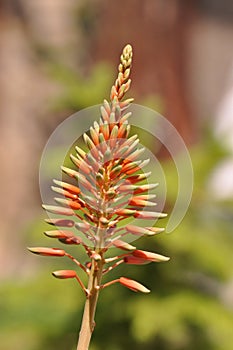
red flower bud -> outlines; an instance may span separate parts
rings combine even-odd
[[[132,255],[138,258],[140,258],[144,259],[148,261],[155,262],[164,262],[169,260],[171,258],[162,255],[151,252],[140,250],[136,250],[132,252]]]
[[[125,229],[130,233],[136,235],[154,235],[154,232],[152,232],[148,229],[143,227],[132,225],[128,225],[124,227],[126,228]]]
[[[125,217],[129,216],[134,215],[136,214],[136,210],[126,209],[117,209],[115,213],[120,216],[127,216]]]
[[[137,186],[137,189],[135,189],[134,193],[137,194],[145,192],[155,188],[158,186],[158,183],[154,184],[147,184],[139,186]]]
[[[83,159],[81,160],[77,158],[71,154],[70,153],[70,157],[72,161],[79,169],[79,171],[80,171],[88,175],[91,173],[91,169],[88,165]]]
[[[54,178],[53,182],[57,185],[60,186],[64,189],[69,191],[75,194],[79,194],[80,193],[80,189],[77,187],[73,185],[62,181],[56,180]]]
[[[45,220],[48,224],[60,227],[73,227],[75,223],[74,222],[73,220],[63,219],[45,219]]]
[[[131,251],[136,249],[137,248],[133,246],[128,243],[118,239],[116,241],[115,239],[112,243],[115,247],[123,250]]]
[[[72,231],[64,230],[53,230],[51,231],[45,231],[44,234],[49,237],[52,238],[60,238],[58,239],[64,238],[71,237],[73,236],[73,232]]]
[[[52,248],[38,247],[34,247],[32,248],[28,248],[29,251],[35,254],[41,255],[44,256],[54,256],[58,257],[59,256],[63,256],[65,255],[65,251],[61,249],[57,248]]]
[[[76,272],[73,270],[60,270],[52,272],[52,275],[57,278],[62,279],[75,278],[76,276]]]
[[[132,197],[129,201],[129,205],[136,206],[144,207],[147,206],[155,206],[156,204],[156,203],[142,199],[141,198],[136,196],[137,197]]]
[[[81,204],[79,202],[65,199],[61,198],[54,198],[57,203],[65,206],[74,210],[79,210],[81,208]]]
[[[144,286],[136,281],[133,280],[125,277],[121,277],[119,280],[120,283],[124,286],[130,289],[135,292],[139,292],[148,293],[151,291]]]
[[[74,215],[74,211],[72,209],[68,208],[61,207],[57,206],[47,205],[42,205],[43,209],[44,209],[49,212],[52,213],[61,215],[72,216]]]
[[[69,237],[59,238],[59,241],[64,244],[71,245],[78,245],[82,243],[82,239],[80,237],[74,236],[73,237]]]
[[[70,193],[70,192],[59,187],[51,186],[51,189],[55,192],[60,194],[64,197],[72,199],[76,199],[78,198],[77,194]]]
[[[167,214],[163,213],[155,212],[141,211],[137,211],[134,215],[134,217],[138,218],[147,219],[156,219],[163,218],[167,216]]]

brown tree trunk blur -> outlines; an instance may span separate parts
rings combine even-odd
[[[64,60],[70,60],[69,50],[66,50],[66,45],[69,46],[74,32],[72,25],[69,21],[75,1],[59,0],[55,2],[48,0],[43,1],[37,0],[0,0],[0,65],[1,69],[0,80],[0,160],[1,164],[0,183],[1,200],[0,205],[0,277],[6,277],[17,272],[17,275],[24,270],[24,265],[28,258],[22,231],[29,226],[31,220],[35,219],[35,214],[40,211],[38,171],[41,153],[48,136],[43,136],[42,116],[47,113],[48,100],[54,95],[54,87],[44,73],[35,51],[35,45],[44,45],[57,52],[63,52]]]

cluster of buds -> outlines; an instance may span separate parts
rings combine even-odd
[[[67,245],[80,245],[87,254],[88,262],[82,263],[64,250],[59,248],[48,248],[36,247],[28,249],[33,253],[45,256],[66,257],[70,259],[90,277],[87,287],[75,270],[62,270],[53,272],[53,276],[60,279],[75,278],[88,298],[96,291],[116,283],[120,284],[134,291],[149,292],[147,288],[136,281],[123,277],[102,284],[102,276],[122,264],[142,265],[152,262],[162,262],[170,259],[157,253],[139,250],[134,246],[126,242],[128,235],[137,238],[145,235],[150,236],[160,233],[163,229],[151,226],[142,227],[138,225],[133,225],[130,221],[147,220],[155,220],[165,217],[166,214],[154,211],[153,207],[157,204],[154,201],[155,195],[149,192],[158,185],[147,183],[150,173],[143,172],[143,168],[148,164],[149,160],[139,160],[144,148],[139,146],[139,140],[137,135],[130,136],[130,125],[128,121],[131,113],[126,110],[134,99],[122,100],[130,86],[131,81],[129,78],[132,60],[132,47],[128,44],[124,49],[120,59],[117,78],[111,90],[110,101],[104,100],[101,110],[100,122],[95,122],[88,132],[82,135],[87,149],[83,150],[76,145],[76,155],[71,154],[70,157],[76,169],[61,167],[65,177],[70,177],[72,181],[55,180],[51,189],[60,196],[55,199],[56,205],[43,205],[44,210],[55,215],[45,221],[56,229],[46,232],[45,235],[51,238],[55,238]],[[122,254],[112,257],[106,257],[106,253],[111,247],[123,250]]]

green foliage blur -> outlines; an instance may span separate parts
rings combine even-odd
[[[190,149],[195,177],[193,197],[189,210],[179,227],[170,234],[161,234],[152,238],[142,238],[137,243],[138,248],[154,251],[171,257],[170,262],[140,266],[122,266],[108,274],[107,279],[124,276],[136,279],[151,289],[151,293],[147,295],[135,293],[119,285],[112,286],[101,292],[96,315],[96,327],[90,349],[95,350],[107,349],[112,350],[132,349],[137,350],[207,350],[231,350],[233,346],[233,312],[224,296],[224,292],[232,276],[233,257],[232,252],[233,237],[232,232],[232,203],[223,203],[215,200],[207,188],[208,179],[214,167],[226,154],[225,150],[214,140],[209,130],[198,144]],[[0,327],[1,331],[0,350],[20,349],[29,350],[75,349],[84,303],[84,295],[75,281],[71,280],[63,281],[54,279],[49,273],[57,269],[72,268],[72,264],[63,258],[47,258],[31,256],[31,261],[36,261],[33,273],[27,278],[21,279],[16,276],[15,281],[4,282],[0,288]],[[89,82],[80,84],[72,75],[60,70],[60,80],[66,87],[58,109],[65,108],[70,109],[83,108],[100,102],[108,81],[110,88],[109,71],[102,66],[96,68]],[[25,232],[25,245],[61,246],[43,236],[42,232],[49,227],[38,217]],[[168,190],[165,211],[169,212],[174,204],[177,189],[176,170],[171,160],[162,160],[161,164],[165,172]],[[82,259],[81,247],[77,247],[71,252]],[[165,225],[167,221],[160,221],[161,225]]]

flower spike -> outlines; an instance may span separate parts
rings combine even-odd
[[[76,145],[74,154],[70,154],[71,167],[61,164],[62,175],[69,179],[66,181],[54,179],[52,189],[56,195],[54,199],[57,205],[41,205],[52,216],[45,220],[53,228],[44,232],[47,237],[57,239],[59,243],[65,244],[68,248],[73,244],[78,249],[83,250],[86,256],[84,262],[81,253],[78,259],[63,249],[38,247],[28,248],[33,253],[43,256],[66,257],[74,263],[77,269],[81,269],[88,279],[87,288],[75,270],[61,270],[55,271],[51,274],[58,279],[76,279],[86,296],[86,302],[77,350],[87,350],[94,327],[94,316],[99,293],[102,289],[117,283],[135,292],[149,293],[150,290],[138,282],[126,277],[121,277],[102,284],[102,277],[123,263],[130,265],[142,265],[154,262],[162,262],[169,261],[168,257],[155,253],[142,250],[124,240],[125,236],[137,238],[143,236],[153,236],[163,231],[162,228],[138,225],[138,220],[141,224],[147,220],[157,220],[163,218],[167,215],[154,210],[156,195],[152,192],[159,184],[149,182],[151,172],[143,172],[150,160],[144,160],[140,158],[145,150],[140,144],[138,135],[131,135],[130,119],[134,115],[127,109],[134,100],[130,98],[124,98],[131,85],[130,75],[133,55],[132,47],[128,44],[124,48],[120,57],[117,76],[110,92],[110,101],[105,100],[100,108],[100,119],[93,124],[83,135],[84,149]],[[110,248],[113,255],[109,257]]]

